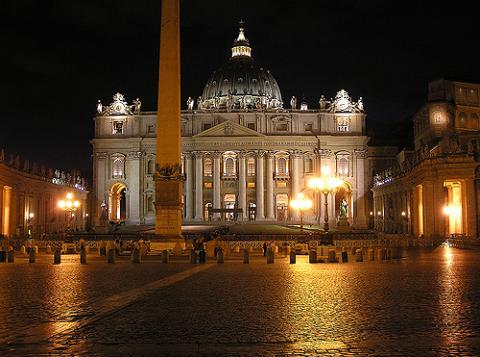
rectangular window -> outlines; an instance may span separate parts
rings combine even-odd
[[[250,176],[254,176],[255,174],[255,159],[253,158],[248,158],[247,161],[247,175]]]
[[[313,124],[311,123],[304,123],[304,131],[307,132],[312,132],[313,128]]]
[[[252,130],[256,130],[256,123],[252,122],[248,122],[250,123],[247,123],[247,128],[251,129]]]
[[[247,185],[248,188],[255,188],[255,182],[248,182]]]
[[[348,124],[340,122],[339,122],[337,126],[337,131],[340,132],[348,132],[349,130]]]
[[[124,134],[124,122],[122,121],[113,121],[113,134]]]
[[[287,183],[283,181],[277,181],[277,188],[285,188],[287,187]]]
[[[278,132],[284,132],[288,131],[288,124],[286,123],[278,123],[277,125],[276,123],[275,130]]]
[[[212,126],[212,124],[210,123],[204,123],[203,126],[203,131],[210,129]]]
[[[204,188],[207,189],[212,189],[213,187],[213,183],[211,182],[205,182],[204,184]]]

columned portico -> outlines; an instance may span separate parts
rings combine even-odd
[[[267,152],[266,157],[266,176],[265,174],[266,182],[266,195],[267,215],[266,220],[275,220],[274,213],[274,197],[273,188],[274,184],[273,177],[273,162],[274,156],[272,152]]]
[[[193,192],[193,166],[192,153],[188,151],[185,155],[185,168],[186,172],[185,187],[185,194],[186,212],[185,217],[187,221],[192,220],[193,218],[193,195],[188,193]]]
[[[203,154],[197,151],[195,154],[195,221],[203,221]]]
[[[241,151],[238,155],[239,165],[239,171],[238,192],[239,208],[243,209],[242,210],[242,214],[243,220],[246,220],[248,212],[247,211],[246,186],[246,153]]]
[[[264,161],[265,151],[258,151],[256,157],[256,165],[257,163],[256,172],[256,220],[265,220],[264,207]]]

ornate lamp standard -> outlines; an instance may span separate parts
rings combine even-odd
[[[332,194],[336,193],[338,189],[341,185],[343,181],[336,177],[330,176],[323,176],[321,177],[314,177],[309,180],[308,185],[311,189],[324,194],[325,202],[325,208],[324,229],[327,233],[329,229],[328,218],[329,220],[328,213],[328,194]]]
[[[301,232],[303,232],[303,224],[304,212],[312,207],[313,203],[310,199],[305,197],[304,193],[299,193],[296,199],[291,200],[290,203],[290,207],[295,210],[298,210],[300,213],[300,218],[301,222],[300,227]]]
[[[69,231],[71,227],[70,228],[70,223],[71,219],[73,216],[76,209],[80,206],[80,202],[78,200],[74,200],[74,197],[72,193],[67,193],[66,195],[66,199],[64,200],[60,200],[58,203],[58,207],[64,210],[67,216],[67,230]]]

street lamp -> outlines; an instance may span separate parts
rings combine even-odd
[[[329,229],[328,218],[328,194],[334,194],[342,184],[342,180],[332,176],[324,176],[320,177],[314,177],[309,180],[308,185],[311,189],[323,193],[325,198],[325,210],[324,229],[327,233]]]
[[[76,209],[80,206],[80,202],[78,200],[74,200],[74,197],[72,193],[67,193],[66,195],[66,199],[64,200],[60,200],[58,203],[58,207],[64,210],[67,215],[67,230],[70,230],[70,221],[73,216]]]
[[[313,203],[310,199],[305,197],[304,193],[299,193],[296,199],[291,200],[290,203],[290,207],[295,210],[298,210],[300,213],[300,222],[301,220],[300,229],[302,233],[303,231],[303,224],[304,212],[312,207]]]

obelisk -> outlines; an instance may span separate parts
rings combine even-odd
[[[169,242],[181,238],[183,177],[181,173],[181,154],[180,83],[180,26],[179,21],[180,17],[179,0],[162,0],[160,42],[158,104],[156,128],[156,157],[155,194],[156,219],[155,234]]]

